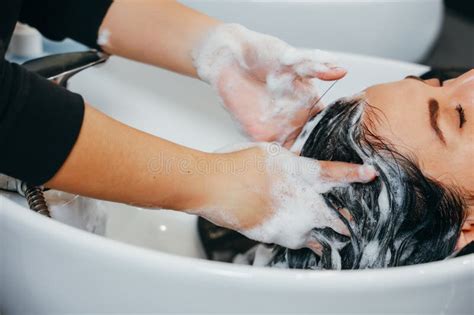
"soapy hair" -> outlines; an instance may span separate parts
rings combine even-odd
[[[275,254],[269,265],[291,268],[306,269],[353,269],[376,268],[409,265],[441,260],[453,253],[465,216],[466,207],[462,194],[453,187],[448,187],[424,175],[413,158],[399,153],[386,141],[370,132],[371,122],[363,116],[369,111],[376,112],[372,107],[360,99],[342,99],[327,108],[305,143],[301,155],[319,160],[341,161],[355,163],[370,163],[375,166],[379,173],[378,178],[369,184],[353,184],[342,187],[335,188],[324,194],[325,202],[340,218],[351,232],[351,236],[341,235],[330,228],[313,229],[311,238],[322,246],[320,256],[309,249],[292,250],[278,246],[274,248]]]

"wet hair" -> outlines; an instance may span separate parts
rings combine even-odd
[[[334,188],[323,195],[327,205],[334,211],[349,229],[351,236],[342,235],[327,227],[322,229],[313,229],[311,238],[321,245],[321,251],[318,255],[309,249],[292,250],[278,246],[274,247],[275,255],[269,265],[303,269],[356,269],[390,267],[415,264],[441,260],[453,253],[465,216],[466,207],[462,193],[453,187],[448,187],[424,175],[414,158],[397,152],[389,143],[371,132],[371,121],[368,117],[377,117],[375,109],[360,99],[342,99],[330,106],[316,118],[320,119],[304,144],[301,155],[319,160],[341,161],[355,163],[370,163],[375,166],[379,173],[378,178],[369,184],[352,184],[342,187]],[[366,117],[367,112],[374,114]]]
[[[324,196],[327,203],[337,213],[352,232],[351,238],[338,234],[330,228],[313,230],[313,238],[322,245],[321,253],[317,255],[309,249],[291,250],[278,246],[273,247],[275,255],[268,265],[291,268],[318,269],[355,269],[398,266],[428,262],[444,259],[453,253],[465,215],[467,198],[465,194],[453,187],[447,187],[429,178],[422,173],[414,158],[400,154],[384,140],[370,132],[370,120],[363,119],[369,123],[364,125],[360,119],[360,103],[356,100],[343,99],[328,107],[322,115],[318,115],[319,123],[312,131],[303,148],[302,155],[316,159],[353,162],[355,163],[372,162],[379,170],[380,175],[377,180],[367,185],[355,184],[330,191]],[[231,262],[237,254],[244,254],[250,264],[254,258],[251,248],[259,244],[234,231],[217,226],[202,218],[198,218],[198,231],[207,256],[211,259]],[[470,69],[433,69],[421,76],[422,79],[438,78],[442,81],[457,77]],[[457,256],[474,253],[474,241],[455,255]],[[366,111],[374,111],[365,103]],[[305,129],[303,136],[309,132]],[[353,218],[349,221],[348,214]]]

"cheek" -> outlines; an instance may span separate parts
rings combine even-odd
[[[449,184],[453,184],[466,190],[472,192],[474,191],[474,178],[472,175],[472,170],[474,166],[474,159],[473,145],[469,149],[457,151],[452,153],[445,154],[438,157],[441,161],[431,169],[433,174],[439,174],[441,181]]]

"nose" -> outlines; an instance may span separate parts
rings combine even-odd
[[[450,103],[462,104],[463,108],[474,107],[474,68],[455,79],[450,80],[445,82],[444,86],[450,97],[454,101]]]
[[[474,88],[474,69],[470,69],[472,70],[468,71],[462,75],[457,78],[444,81],[443,84],[445,86],[452,86],[454,85],[459,86],[467,84],[470,84],[471,87]]]
[[[452,84],[456,79],[448,79],[450,80],[445,80],[443,83],[444,86],[448,86]]]

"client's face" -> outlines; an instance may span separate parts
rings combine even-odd
[[[364,118],[374,133],[390,141],[399,152],[415,157],[424,173],[428,176],[448,185],[454,184],[470,192],[474,191],[474,69],[457,78],[443,82],[436,79],[424,81],[415,77],[411,77],[397,82],[372,86],[366,90],[366,100],[375,110],[366,110]]]

